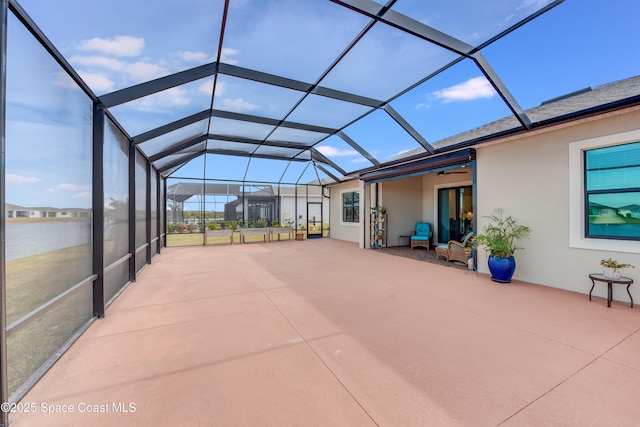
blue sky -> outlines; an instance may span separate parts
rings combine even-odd
[[[181,2],[158,0],[152,2],[115,0],[100,5],[82,0],[61,0],[54,2],[24,0],[19,2],[98,96],[215,60],[223,1],[188,0]],[[640,3],[632,0],[568,0],[483,50],[484,56],[524,110],[563,94],[640,74],[640,28],[636,21],[640,13]],[[327,1],[269,0],[231,0],[222,60],[227,63],[313,83],[369,20]],[[510,113],[474,63],[466,60],[390,103],[429,143],[506,116]],[[456,57],[450,52],[436,48],[390,27],[376,25],[357,47],[322,81],[321,85],[384,100]],[[501,0],[488,3],[468,0],[398,0],[394,9],[475,46],[548,2],[547,0]],[[210,107],[211,77],[111,109],[132,136]],[[24,151],[15,151],[8,165],[9,182],[16,186],[15,195],[8,193],[8,203],[18,203],[23,192],[38,192],[42,205],[67,206],[79,203],[78,193],[87,194],[86,177],[46,175]],[[280,119],[301,96],[295,91],[220,76],[214,108]],[[345,129],[345,133],[382,162],[420,146],[383,112],[376,112]],[[366,111],[360,106],[311,95],[288,120],[334,127],[344,126],[348,118]],[[216,178],[244,179],[248,159],[208,156],[182,168],[177,175]],[[245,178],[270,181],[305,182],[317,178],[310,168],[301,176],[305,165],[253,160]],[[8,126],[16,132],[35,132],[39,127],[25,125],[19,112],[41,105],[34,88],[17,85],[9,88]],[[317,148],[348,172],[372,165],[338,137],[330,137]],[[33,67],[25,57],[16,67]],[[10,43],[16,21],[12,19],[9,26]],[[269,129],[255,129],[256,137]],[[46,153],[55,162],[55,150]],[[67,188],[52,193],[51,188]],[[41,142],[50,148],[51,141]]]

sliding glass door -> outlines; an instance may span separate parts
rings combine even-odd
[[[438,242],[445,243],[451,240],[461,241],[465,235],[473,230],[473,207],[472,186],[462,186],[464,187],[444,188],[438,189]]]

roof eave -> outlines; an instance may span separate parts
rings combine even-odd
[[[349,175],[354,174],[362,175],[374,171],[430,157],[444,154],[466,148],[474,147],[491,142],[495,142],[505,138],[521,134],[524,135],[535,130],[559,125],[631,107],[640,106],[640,95],[634,96],[562,115],[532,123],[531,130],[520,127],[510,129],[486,135],[436,149],[433,154],[423,153],[416,154],[408,157],[391,161],[384,163],[379,167],[374,166],[351,172]]]

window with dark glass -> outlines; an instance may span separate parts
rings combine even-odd
[[[584,152],[585,172],[585,211],[586,237],[593,238],[628,240],[640,240],[640,142],[626,144],[589,150]]]
[[[359,192],[348,192],[343,194],[342,199],[343,213],[342,218],[343,222],[351,222],[355,223],[359,222]]]

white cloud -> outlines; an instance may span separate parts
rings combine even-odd
[[[34,177],[23,176],[14,174],[6,174],[5,177],[6,182],[15,184],[16,183],[27,183],[40,182],[41,180],[40,178]]]
[[[84,67],[90,70],[110,71],[114,71],[124,76],[135,83],[151,80],[170,74],[170,71],[163,65],[149,62],[141,60],[133,62],[129,62],[104,56],[74,56],[69,61],[77,68]],[[97,83],[105,84],[104,80]],[[91,74],[87,70],[86,75]],[[99,90],[91,86],[94,90]],[[95,76],[100,75],[96,72]]]
[[[220,101],[220,105],[222,109],[238,112],[251,111],[259,108],[259,106],[251,103],[241,98],[229,99],[231,98],[225,98]]]
[[[472,40],[478,40],[482,38],[482,34],[478,32],[473,32],[467,37]]]
[[[237,65],[239,61],[230,57],[239,54],[239,50],[238,49],[228,48],[222,48],[221,55],[221,62],[226,63],[232,65]]]
[[[155,79],[169,74],[171,73],[162,65],[142,61],[138,61],[127,65],[124,71],[134,82],[142,82]]]
[[[482,98],[491,98],[497,94],[485,77],[475,77],[464,82],[432,93],[436,98],[441,99],[445,102],[464,101],[472,100]]]
[[[84,185],[72,184],[66,183],[62,183],[55,187],[56,190],[73,191],[90,190],[92,186]]]
[[[225,82],[220,79],[219,78],[216,84],[216,91],[215,95],[218,97],[223,95],[225,93],[227,86]],[[210,92],[211,91],[207,92],[210,93]]]
[[[73,195],[73,199],[84,200],[88,201],[92,200],[92,193],[89,191],[85,191],[87,192],[80,192]]]
[[[430,104],[422,102],[421,102],[417,104],[415,108],[418,109],[428,109],[432,106]]]
[[[187,95],[187,91],[179,87],[175,87],[164,91],[158,94],[159,98],[165,103],[171,106],[184,106],[190,104],[191,100]]]
[[[352,156],[358,154],[356,150],[350,149],[340,149],[332,146],[323,146],[317,147],[318,151],[324,155],[329,157]]]
[[[209,95],[211,95],[213,90],[213,79],[209,79],[199,85],[198,89],[198,92],[203,93]],[[219,80],[217,86],[219,87],[221,86],[221,82]]]
[[[85,200],[85,197],[77,197],[77,194],[84,194],[86,193],[91,194],[91,186],[87,185],[83,185],[64,183],[62,183],[54,187],[44,190],[49,193],[55,193],[61,191],[70,191],[78,193],[72,197],[79,198]]]
[[[54,73],[54,82],[53,82],[56,86],[64,88],[73,90],[78,89],[78,85],[75,82],[66,72],[60,72]]]
[[[530,15],[540,10],[552,2],[552,0],[523,0],[516,8],[515,10],[520,12],[517,14],[513,13],[507,16],[504,20],[505,25],[509,25],[514,19],[519,18]]]
[[[177,53],[178,57],[184,61],[189,62],[197,62],[199,63],[208,62],[211,60],[209,55],[205,52],[181,51]]]
[[[75,56],[69,59],[71,63],[76,66],[98,67],[98,68],[111,70],[118,71],[123,71],[127,66],[127,62],[118,59],[101,56]]]
[[[96,51],[105,54],[123,57],[129,57],[138,56],[144,47],[144,39],[130,36],[116,36],[111,39],[105,39],[97,37],[83,42],[78,46],[78,49],[86,51]]]
[[[100,73],[91,73],[79,71],[78,73],[88,86],[97,92],[104,92],[106,93],[114,91],[114,82],[104,75]]]
[[[130,102],[131,107],[141,111],[162,111],[172,107],[180,107],[189,105],[191,101],[184,89],[177,87],[175,87],[150,96],[145,97],[131,103]]]
[[[525,9],[527,14],[533,13],[541,9],[551,2],[551,0],[523,0],[520,4],[515,10]]]

